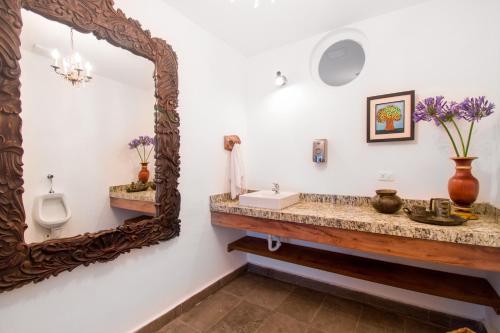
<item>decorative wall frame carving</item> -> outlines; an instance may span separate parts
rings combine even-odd
[[[80,265],[109,261],[130,250],[152,245],[178,236],[180,232],[180,195],[177,188],[180,169],[179,144],[179,117],[176,110],[178,102],[178,77],[176,56],[170,45],[160,38],[152,38],[150,32],[142,29],[138,21],[126,17],[122,11],[114,8],[114,0],[0,0],[0,292],[14,289],[31,282],[38,282],[67,270],[71,270]],[[21,8],[34,12],[47,18],[67,25],[83,33],[93,33],[96,37],[154,62],[155,66],[155,86],[156,108],[155,131],[158,144],[155,151],[156,165],[156,217],[136,224],[120,226],[114,229],[62,239],[50,240],[41,243],[25,244],[24,232],[27,227],[22,199],[23,189],[23,153],[21,127],[20,64],[20,35],[22,27]]]

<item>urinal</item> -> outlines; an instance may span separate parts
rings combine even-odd
[[[36,222],[43,227],[51,230],[51,233],[57,233],[61,230],[62,226],[68,222],[71,218],[71,212],[69,207],[67,204],[65,195],[62,193],[50,193],[48,194],[42,195],[35,198],[34,202],[33,217]]]

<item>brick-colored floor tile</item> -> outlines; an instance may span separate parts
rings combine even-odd
[[[318,310],[325,296],[324,294],[309,289],[301,288],[297,288],[291,293],[277,309],[278,312],[285,314],[298,320],[304,322],[310,323]]]
[[[251,293],[256,287],[260,283],[261,283],[267,279],[251,273],[247,273],[234,280],[223,288],[224,291],[230,293],[239,297],[244,297]]]
[[[271,316],[271,311],[262,307],[244,301],[240,304],[213,327],[208,331],[211,333],[252,333],[257,331],[257,330],[268,317]]]
[[[327,296],[323,302],[319,310],[312,320],[311,327],[325,333],[336,333],[340,332],[345,333],[354,333],[361,313],[362,307],[359,303],[330,296]]]
[[[240,299],[233,295],[220,291],[206,299],[189,311],[180,317],[181,321],[200,331],[205,331],[215,324],[233,309],[240,301]]]
[[[267,318],[257,331],[257,333],[305,333],[307,328],[306,324],[298,321],[284,314],[279,313],[275,313],[268,318]]]
[[[176,320],[160,329],[157,333],[198,333],[198,331],[197,331],[192,328],[191,328],[184,323],[179,320]]]
[[[263,281],[259,282],[249,295],[244,298],[251,303],[257,305],[273,310],[283,303],[283,302],[293,290],[295,288],[293,285],[282,282],[275,280],[270,279],[266,279]]]

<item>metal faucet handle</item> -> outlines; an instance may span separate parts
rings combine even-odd
[[[50,174],[48,176],[47,174],[47,179],[49,179],[50,183],[50,187],[49,194],[54,194],[55,192],[53,188],[53,183],[54,175]]]
[[[278,193],[279,195],[280,187],[279,183],[273,183],[273,186],[272,191],[276,193],[277,195]]]

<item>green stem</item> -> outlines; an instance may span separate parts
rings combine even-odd
[[[139,150],[137,146],[136,149],[136,150],[140,158],[140,159],[142,163],[142,159],[143,160]]]
[[[459,136],[461,144],[464,157],[467,157],[467,153],[462,134],[457,124],[453,118],[452,120],[451,120]]]
[[[435,118],[440,122],[440,123],[446,131],[452,143],[454,149],[457,156],[458,157],[460,157],[460,155],[455,142],[449,130],[443,121],[438,117]]]
[[[466,147],[465,156],[463,157],[468,157],[468,154],[470,146],[471,139],[474,126],[474,121],[472,121],[471,124],[469,131],[467,143]]]
[[[153,145],[149,152],[147,156],[146,161],[147,163],[149,160],[149,158],[153,150],[154,146],[155,145]]]

